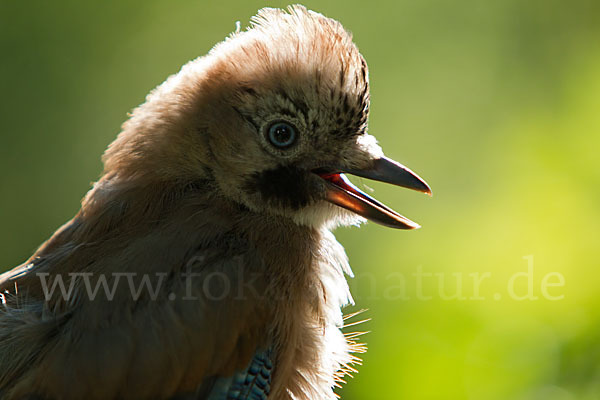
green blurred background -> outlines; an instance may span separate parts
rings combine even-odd
[[[376,183],[377,197],[423,225],[420,231],[402,232],[371,225],[336,232],[348,253],[357,277],[351,282],[358,308],[368,308],[371,321],[354,328],[372,331],[363,338],[370,345],[359,374],[340,391],[344,399],[410,399],[543,400],[600,399],[600,242],[600,4],[597,0],[407,1],[345,1],[305,1],[307,6],[341,21],[353,34],[370,67],[372,94],[370,132],[376,135],[389,156],[402,161],[425,177],[435,191],[433,199]],[[262,7],[288,5],[278,1],[66,1],[0,0],[1,175],[0,216],[0,267],[7,269],[20,263],[59,226],[77,212],[80,200],[101,170],[100,154],[117,133],[128,111],[143,101],[146,93],[189,60],[205,53],[215,44]],[[473,287],[474,273],[483,276],[478,294]],[[531,289],[534,299],[518,299]],[[511,276],[516,283],[511,297]]]

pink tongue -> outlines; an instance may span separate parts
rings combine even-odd
[[[350,182],[346,176],[341,173],[327,173],[319,176],[346,191],[362,199],[378,205],[382,207],[387,209],[387,207],[364,193]],[[393,209],[389,211],[394,212]]]
[[[337,184],[336,180],[337,181],[339,181],[341,180],[340,175],[340,173],[320,173],[319,176],[324,179],[332,182]]]
[[[355,188],[347,184],[347,182],[342,178],[340,173],[329,173],[325,174],[320,174],[321,177],[326,180],[329,181],[337,186],[342,188],[350,192],[355,193],[357,193],[356,192]]]

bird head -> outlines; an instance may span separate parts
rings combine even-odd
[[[258,213],[288,217],[301,225],[340,224],[358,223],[364,218],[394,228],[411,229],[419,226],[356,188],[343,174],[348,173],[413,189],[430,194],[428,185],[409,169],[384,156],[374,137],[367,133],[369,106],[369,89],[367,65],[348,33],[339,22],[294,5],[287,11],[267,8],[258,12],[248,30],[235,33],[212,49],[207,56],[192,61],[150,94],[145,103],[136,109],[117,140],[108,149],[104,157],[106,173],[131,177],[149,173],[167,179],[182,181],[204,177],[210,179],[222,197]]]

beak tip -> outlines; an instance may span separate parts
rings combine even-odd
[[[419,178],[421,180],[420,185],[421,183],[421,188],[417,189],[419,191],[426,194],[430,197],[434,196],[433,195],[432,189],[430,187],[425,181]]]
[[[405,217],[401,216],[399,216],[400,218],[392,225],[386,225],[388,226],[403,230],[416,230],[421,228],[421,225]]]
[[[411,220],[412,224],[409,228],[411,230],[416,230],[421,228],[421,225],[412,221]]]

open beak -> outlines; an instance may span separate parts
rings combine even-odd
[[[375,160],[369,169],[351,169],[328,171],[318,171],[317,174],[327,182],[326,200],[384,226],[401,229],[415,229],[420,227],[417,223],[413,222],[365,193],[352,184],[344,174],[346,172],[354,175],[403,187],[423,192],[431,196],[432,192],[427,183],[416,174],[399,163],[386,157],[382,157]]]

